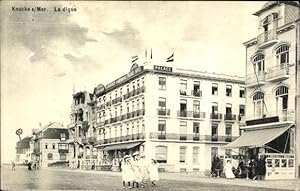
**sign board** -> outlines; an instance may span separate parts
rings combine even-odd
[[[168,72],[172,72],[172,67],[162,66],[154,65],[154,70],[159,71]]]

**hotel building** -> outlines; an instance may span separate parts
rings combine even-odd
[[[134,63],[128,73],[106,85],[99,84],[95,89],[93,93],[83,92],[74,93],[71,114],[71,122],[69,126],[72,137],[70,141],[74,143],[75,153],[71,163],[71,167],[87,169],[91,169],[92,164],[95,164],[95,169],[108,170],[117,170],[121,159],[126,154],[131,154],[136,151],[143,153],[150,159],[156,159],[160,164],[160,171],[179,172],[191,172],[210,173],[211,159],[216,154],[222,156],[232,154],[230,149],[225,150],[220,147],[236,139],[240,134],[241,119],[245,112],[245,87],[244,78],[233,76],[175,68],[171,65],[155,65],[149,60],[139,65]]]
[[[299,36],[300,38],[299,17],[299,2],[287,1],[269,1],[258,11],[254,15],[258,17],[258,36],[244,43],[246,51],[246,126],[241,128],[243,132],[240,138],[226,146],[228,148],[245,148],[245,152],[250,158],[262,155],[266,157],[267,167],[266,179],[296,178],[295,171],[299,169],[300,135],[299,129],[300,119],[300,98],[299,93],[300,89]]]

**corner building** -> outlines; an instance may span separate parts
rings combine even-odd
[[[234,76],[180,69],[167,66],[153,65],[150,61],[141,65],[133,64],[129,73],[110,83],[105,86],[101,84],[96,87],[93,94],[88,102],[82,102],[83,106],[79,106],[75,100],[72,106],[83,107],[90,105],[91,115],[87,110],[80,112],[83,118],[73,118],[79,113],[73,109],[71,114],[72,122],[69,127],[74,133],[76,148],[73,162],[76,168],[91,169],[91,164],[95,164],[95,169],[102,170],[106,169],[117,170],[121,159],[125,154],[131,154],[136,151],[144,153],[146,157],[156,159],[160,164],[160,171],[179,172],[193,172],[209,173],[211,166],[211,158],[216,154],[224,156],[232,154],[230,149],[218,149],[223,145],[236,139],[239,135],[239,127],[242,123],[241,119],[245,111],[244,101],[245,90],[243,78]],[[81,127],[83,123],[88,124],[86,129]]]
[[[238,140],[226,146],[228,148],[244,148],[249,158],[254,158],[260,155],[266,157],[267,166],[266,179],[286,179],[295,178],[297,169],[299,169],[299,140],[300,100],[299,93],[300,89],[299,76],[300,67],[299,62],[299,6],[299,2],[270,1],[254,14],[258,19],[258,36],[244,43],[246,50],[246,126],[242,128],[243,134]]]

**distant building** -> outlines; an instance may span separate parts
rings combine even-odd
[[[219,148],[240,136],[239,127],[244,124],[241,120],[245,111],[245,89],[244,78],[241,77],[174,68],[171,64],[155,65],[150,61],[141,65],[133,64],[129,73],[106,85],[98,85],[92,94],[87,92],[79,92],[73,95],[73,99],[70,128],[76,148],[72,166],[81,168],[90,169],[93,163],[101,169],[111,166],[113,170],[118,169],[120,159],[126,154],[131,154],[136,151],[143,153],[149,158],[156,159],[160,164],[161,170],[173,172],[196,172],[209,173],[211,166],[211,160],[214,155],[229,156],[233,154],[231,149],[224,150]]]
[[[32,141],[33,147],[33,152],[32,161],[37,163],[40,167],[46,167],[52,164],[53,163],[61,161],[68,161],[73,150],[71,145],[70,147],[68,141],[69,137],[69,133],[67,128],[64,128],[62,124],[56,122],[52,122],[45,126],[41,129],[34,132],[33,133]]]
[[[16,143],[16,157],[15,162],[18,164],[27,164],[31,159],[30,145],[31,139],[33,137],[26,137]]]
[[[295,173],[296,169],[300,169],[300,130],[300,64],[299,43],[300,39],[299,14],[299,2],[291,1],[269,1],[260,10],[253,14],[258,17],[258,36],[244,43],[246,50],[246,126],[242,128],[243,132],[241,137],[227,146],[229,148],[246,148],[245,151],[249,158],[254,158],[260,155],[267,158],[267,170],[266,179],[272,179],[295,178]]]

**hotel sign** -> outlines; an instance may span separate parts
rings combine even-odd
[[[154,70],[166,72],[172,72],[172,67],[162,66],[154,65]]]

